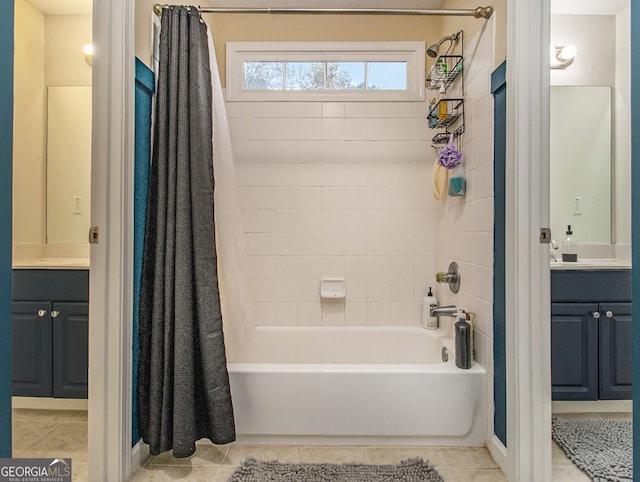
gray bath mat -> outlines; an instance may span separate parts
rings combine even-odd
[[[631,482],[633,465],[632,442],[632,421],[620,420],[568,419],[557,417],[552,417],[552,436],[573,462],[590,476],[595,482]]]
[[[373,482],[445,482],[432,465],[420,458],[414,458],[402,461],[397,465],[373,465],[357,463],[337,464],[299,463],[282,463],[275,461],[261,461],[248,457],[234,473],[228,482]]]

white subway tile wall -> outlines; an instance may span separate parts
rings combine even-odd
[[[487,28],[465,45],[465,52],[473,55],[465,55],[465,108],[466,126],[461,148],[467,181],[467,191],[464,197],[441,199],[436,205],[436,269],[444,272],[452,260],[459,264],[461,272],[461,287],[459,293],[453,294],[444,284],[438,287],[439,304],[453,304],[474,313],[474,328],[476,361],[487,370],[487,398],[488,426],[487,441],[493,436],[493,414],[494,410],[493,393],[493,261],[494,194],[493,175],[494,106],[490,86],[491,73],[493,69],[494,23],[493,18],[487,22]],[[445,321],[451,323],[456,321],[452,318]]]
[[[253,300],[256,307],[256,324],[263,326],[354,325],[393,325],[420,326],[421,304],[426,288],[433,283],[436,262],[437,204],[431,193],[431,170],[436,151],[429,144],[434,132],[427,129],[424,103],[264,102],[228,103],[237,174],[238,191],[243,211]],[[345,302],[320,302],[319,281],[321,277],[345,277],[347,294]]]

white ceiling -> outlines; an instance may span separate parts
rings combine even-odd
[[[551,14],[579,14],[602,15],[614,15],[630,5],[631,0],[551,0]]]
[[[26,0],[46,15],[92,15],[92,0]]]

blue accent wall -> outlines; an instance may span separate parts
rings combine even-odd
[[[640,304],[640,269],[636,269],[640,266],[640,222],[636,222],[640,214],[640,135],[638,131],[640,124],[640,4],[635,1],[631,2],[631,133],[632,209],[632,285],[633,315]],[[634,440],[633,449],[633,464],[635,468],[632,479],[636,482],[640,482],[640,342],[640,317],[634,316],[636,318],[632,335],[633,356],[632,360],[633,368],[633,436]]]
[[[139,323],[139,306],[146,214],[147,191],[151,150],[151,124],[152,102],[154,87],[154,74],[147,66],[136,58],[135,101],[135,149],[134,172],[134,301],[132,348],[133,354],[133,389],[132,402],[133,406],[132,417],[132,445],[136,444],[140,439],[138,428],[137,407],[137,376],[139,353],[138,327]]]
[[[11,457],[11,311],[12,279],[11,275],[12,259],[12,153],[13,131],[13,66],[14,36],[14,1],[2,1],[0,6],[0,65],[4,66],[0,71],[0,143],[0,309],[0,428],[0,458]]]
[[[505,191],[506,183],[505,179],[506,161],[506,60],[491,74],[491,89],[494,96],[494,272],[493,291],[494,295],[493,316],[494,392],[494,433],[506,448],[507,442],[506,343],[505,272]]]

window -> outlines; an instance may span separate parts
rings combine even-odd
[[[264,43],[242,42],[229,42],[227,46],[227,75],[226,96],[229,101],[307,100],[390,101],[424,101],[424,42],[344,42],[340,43],[316,42],[270,42]]]

